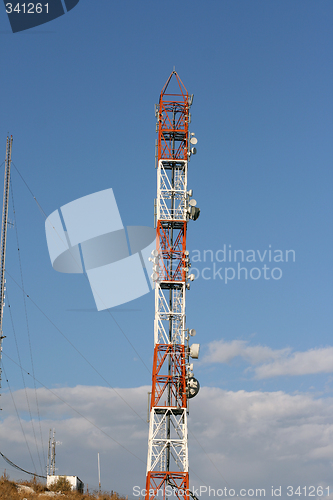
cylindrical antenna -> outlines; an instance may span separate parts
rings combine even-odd
[[[100,460],[99,451],[98,454],[98,470],[99,486],[99,493],[101,493],[101,485],[100,470]]]

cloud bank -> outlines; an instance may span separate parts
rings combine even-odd
[[[320,485],[327,488],[332,478],[333,448],[333,398],[319,399],[307,394],[290,395],[283,392],[239,391],[235,392],[203,387],[190,404],[189,433],[190,482],[194,488],[205,485],[215,488],[266,488],[268,497],[272,486],[276,487]],[[79,386],[72,388],[60,388],[53,390],[62,400],[57,398],[45,389],[38,389],[38,396],[45,455],[49,429],[56,428],[56,437],[62,444],[57,446],[56,465],[59,473],[78,475],[90,489],[97,489],[97,452],[101,458],[102,488],[106,490],[114,490],[133,498],[133,486],[145,487],[148,428],[146,421],[148,387],[117,390],[122,397],[131,404],[133,411],[110,388]],[[32,466],[26,443],[9,394],[3,394],[2,398],[3,418],[0,427],[1,452],[21,467],[31,470]],[[16,406],[23,420],[21,422],[33,457],[38,469],[38,458],[31,423],[27,417],[26,398],[23,389],[13,393]],[[40,452],[42,457],[33,390],[28,390]],[[10,468],[3,462],[0,467],[6,468],[12,478],[25,477]]]
[[[259,345],[251,346],[248,341],[238,340],[234,340],[229,342],[222,340],[209,342],[207,351],[203,359],[202,363],[228,363],[237,357],[243,358],[247,362],[252,365],[256,378],[261,379],[285,375],[302,375],[333,372],[333,347],[317,348],[302,352],[292,352],[292,349],[288,347],[284,349],[274,350],[266,346]]]

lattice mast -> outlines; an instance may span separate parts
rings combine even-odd
[[[3,334],[3,316],[5,296],[5,265],[6,247],[7,233],[8,213],[10,177],[12,146],[13,138],[12,137],[7,137],[6,150],[5,169],[4,184],[3,205],[2,218],[1,235],[0,278],[0,328],[0,393],[2,386],[2,342],[5,337]]]
[[[49,432],[48,453],[47,472],[47,476],[54,476],[56,471],[55,462],[56,464],[56,446],[55,433],[55,429],[53,429],[53,436],[51,428]]]
[[[157,144],[157,198],[155,203],[157,234],[157,248],[152,253],[154,268],[152,278],[155,283],[154,349],[151,398],[146,487],[146,500],[160,499],[162,490],[164,499],[174,493],[180,499],[189,499],[189,489],[187,429],[188,398],[197,394],[199,385],[192,373],[193,366],[189,364],[189,356],[198,358],[199,344],[188,345],[189,335],[195,335],[195,330],[185,330],[185,294],[195,276],[189,274],[189,253],[186,249],[187,220],[198,218],[200,211],[191,197],[193,191],[187,191],[187,177],[189,157],[197,151],[189,146],[198,142],[193,134],[189,133],[190,115],[189,111],[193,98],[188,93],[177,73],[173,71],[162,90],[156,110],[158,139]],[[171,90],[172,84],[176,91]]]

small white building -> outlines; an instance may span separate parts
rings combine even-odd
[[[53,484],[58,481],[59,478],[65,478],[71,485],[72,492],[73,491],[77,491],[83,493],[84,489],[84,484],[77,476],[59,475],[47,475],[47,486],[48,488]]]

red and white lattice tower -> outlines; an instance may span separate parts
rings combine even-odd
[[[190,273],[189,253],[186,249],[186,236],[188,219],[198,219],[200,211],[192,197],[192,191],[187,190],[188,163],[191,155],[197,152],[193,146],[197,141],[193,133],[189,133],[190,115],[189,111],[193,98],[188,93],[177,73],[173,71],[162,90],[156,110],[158,139],[157,144],[157,198],[155,204],[155,212],[157,232],[157,248],[152,253],[154,268],[152,278],[155,283],[154,349],[151,398],[146,487],[146,500],[164,499],[171,495],[188,500],[190,494],[189,489],[187,428],[188,400],[199,392],[199,383],[193,376],[193,366],[189,362],[189,357],[197,358],[199,353],[199,344],[194,344],[189,348],[189,337],[196,332],[185,328],[185,294],[194,278]]]

